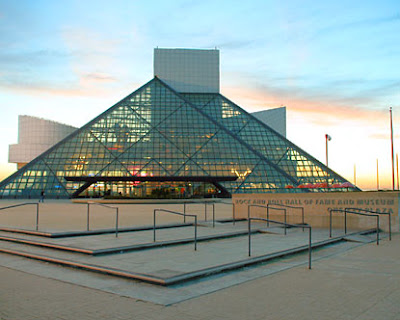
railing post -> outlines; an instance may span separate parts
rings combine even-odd
[[[267,221],[268,219],[267,223],[267,227],[269,227],[269,202],[267,205]]]
[[[303,226],[302,230],[304,233],[304,223],[305,225],[304,216],[304,207],[301,207],[302,213],[302,224]]]
[[[377,217],[377,226],[376,230],[377,236],[377,245],[379,245],[379,215],[375,216]]]
[[[118,237],[118,225],[119,215],[118,208],[116,208],[116,237]]]
[[[287,222],[286,209],[284,209],[284,224],[285,222],[284,230],[284,234],[287,235]]]
[[[90,205],[91,204],[87,203],[87,231],[89,231],[89,216],[90,212],[89,214],[90,209]]]
[[[36,231],[38,231],[39,221],[39,203],[35,204],[37,205],[36,220]]]
[[[204,205],[205,203],[205,221],[207,221],[207,202],[205,201]]]
[[[156,240],[156,226],[155,228],[156,224],[156,209],[154,209],[153,214],[153,242],[157,241]]]
[[[391,241],[392,240],[391,225],[391,215],[390,211],[388,215],[389,217],[389,240]]]
[[[309,230],[309,269],[311,269],[311,249],[312,245],[311,247],[312,239],[312,229],[310,225]]]
[[[212,203],[213,211],[213,228],[215,228],[215,205],[216,204]]]
[[[186,202],[184,202],[184,223],[186,223]]]
[[[193,217],[195,218],[195,251],[197,251],[197,216]]]
[[[344,222],[345,234],[347,234],[347,213],[346,208],[344,214],[345,217]]]
[[[251,256],[251,219],[249,216],[248,223],[248,256]]]
[[[235,210],[236,211],[235,205],[236,204],[232,203],[232,213],[233,221],[233,225],[235,225],[236,221],[236,214]]]

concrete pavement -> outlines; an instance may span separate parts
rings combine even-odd
[[[391,320],[400,319],[400,237],[397,233],[391,242],[385,240],[378,246],[371,243],[316,261],[312,270],[299,266],[263,277],[179,303],[167,307],[102,291],[26,273],[7,268],[0,267],[1,286],[0,301],[0,319],[8,319],[181,319],[318,319],[348,319],[357,320],[380,319]]]
[[[390,319],[400,319],[400,234],[395,233],[391,242],[386,237],[378,246],[374,243],[346,242],[315,251],[313,255],[313,270],[307,270],[307,254],[300,254],[280,259],[264,264],[168,287],[163,287],[76,269],[67,268],[11,255],[0,254],[0,319],[176,319]],[[149,269],[168,274],[179,264],[182,271],[206,260],[222,260],[237,253],[245,255],[245,250],[238,250],[243,241],[237,238],[229,245],[224,241],[205,244],[197,258],[190,245],[172,248],[176,258],[172,258],[161,250],[154,261],[150,261],[151,253],[158,253],[156,248],[135,256],[129,254],[105,256],[107,263],[112,263],[129,268],[133,260],[141,271]],[[61,243],[89,248],[93,247],[100,248],[111,245],[113,237],[109,234],[106,241],[94,235],[87,242],[82,238],[53,241]],[[289,238],[275,235],[276,241],[271,247],[286,246]],[[255,251],[265,247],[264,235],[258,235],[255,239]],[[122,242],[140,241],[141,236],[126,235],[121,238]],[[58,221],[49,215],[46,223],[50,225]],[[64,224],[62,230],[74,226],[72,220],[70,225]],[[207,233],[215,234],[214,229],[203,229]],[[144,231],[143,239],[150,237]],[[182,233],[186,234],[187,230],[180,228]],[[178,264],[171,265],[175,259]],[[61,217],[61,221],[69,221]],[[188,256],[189,260],[182,264]],[[163,234],[168,238],[164,229]],[[236,228],[241,228],[239,223]]]

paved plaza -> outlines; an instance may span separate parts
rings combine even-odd
[[[312,270],[308,269],[308,250],[302,250],[298,253],[222,271],[168,286],[158,285],[111,275],[58,265],[51,263],[8,254],[0,254],[0,276],[1,280],[0,319],[92,319],[96,318],[129,319],[380,319],[399,319],[400,277],[400,235],[395,233],[391,242],[384,233],[379,246],[374,242],[375,234],[349,237],[312,250]],[[183,225],[175,228],[157,229],[157,240],[154,244],[152,229],[120,232],[117,239],[113,233],[54,238],[0,231],[1,248],[30,254],[133,273],[168,279],[177,275],[198,273],[202,270],[214,268],[290,250],[295,247],[308,246],[308,230],[289,229],[285,237],[282,228],[269,228],[255,223],[252,229],[257,230],[252,236],[252,258],[248,257],[247,223],[243,221],[232,222],[232,209],[229,205],[216,204],[216,218],[220,221],[213,227],[210,221],[199,224],[197,251],[194,250],[193,241],[185,241],[177,244],[170,241],[192,239],[194,226],[182,224],[181,217],[164,216],[159,222],[161,226]],[[63,201],[46,203],[42,208],[39,231],[53,233],[71,231],[85,233],[85,206]],[[120,205],[121,227],[127,229],[133,226],[151,226],[153,205]],[[29,209],[0,216],[0,226],[15,227],[22,225],[24,229],[34,230],[34,220]],[[112,230],[110,215],[98,210],[94,215],[92,229]],[[328,238],[328,230],[314,229],[312,242],[315,246]],[[187,212],[196,214],[200,219],[204,219],[204,206],[194,203]],[[160,205],[155,206],[181,211],[181,204]],[[335,230],[333,238],[341,237],[341,230]],[[58,248],[40,247],[37,242]],[[153,248],[137,248],[143,245],[150,246],[156,244]],[[20,243],[21,239],[30,243]]]

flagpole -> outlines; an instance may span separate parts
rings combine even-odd
[[[377,178],[377,190],[379,190],[379,175],[378,162],[378,158],[376,161]]]
[[[354,164],[354,185],[356,186],[357,183],[356,178],[356,164]]]
[[[400,190],[399,187],[399,173],[398,158],[398,154],[396,154],[396,159],[397,175],[397,190]]]
[[[392,189],[395,190],[395,182],[394,165],[394,156],[393,139],[393,130],[392,113],[392,107],[390,107],[390,119],[391,137],[391,147],[392,165]]]

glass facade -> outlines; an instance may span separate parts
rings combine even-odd
[[[46,197],[59,198],[116,194],[129,197],[159,196],[167,193],[173,196],[184,197],[214,193],[222,190],[232,193],[351,191],[359,190],[344,179],[270,128],[218,93],[204,94],[179,94],[156,77],[149,82],[79,129],[0,183],[0,198],[37,198],[44,189]],[[219,182],[213,184],[206,181],[219,176]],[[88,177],[79,182],[79,177]]]

